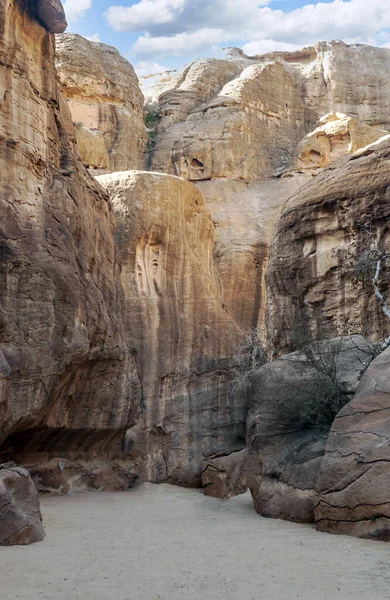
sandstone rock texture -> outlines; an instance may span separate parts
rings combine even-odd
[[[195,61],[180,71],[155,76],[156,84],[147,90],[151,119],[152,143],[149,147],[149,165],[151,169],[180,176],[195,182],[204,196],[216,228],[215,260],[221,279],[225,304],[238,325],[245,330],[264,326],[265,302],[264,281],[273,229],[284,202],[321,169],[338,158],[379,138],[389,126],[389,96],[387,84],[390,73],[390,50],[359,45],[349,46],[341,42],[326,42],[292,53],[277,52],[262,56],[249,57],[237,50],[224,60],[208,59]],[[319,120],[325,115],[324,120],[316,131]]]
[[[387,223],[390,209],[390,138],[388,136],[349,157],[333,163],[289,199],[285,206],[275,231],[266,278],[268,296],[266,321],[269,339],[277,352],[283,352],[294,347],[294,337],[299,329],[316,338],[327,338],[340,334],[359,331],[376,340],[386,336],[388,332],[388,321],[383,315],[374,296],[372,286],[356,287],[351,274],[351,266],[371,242],[365,228],[369,228],[385,250],[389,244]],[[385,278],[380,284],[384,295],[389,288]]]
[[[232,453],[226,456],[209,457],[203,461],[202,470],[202,487],[205,495],[220,498],[229,498],[247,492],[247,464],[248,452],[245,447],[243,450]]]
[[[332,426],[328,439],[317,485],[319,497],[315,510],[316,525],[318,530],[352,535],[386,541],[390,541],[390,386],[390,349],[387,349],[372,362],[363,376],[353,400],[346,405],[337,416]]]
[[[32,10],[33,2],[0,0],[0,96],[2,100],[0,118],[0,322],[0,454],[32,467],[54,460],[65,458],[89,461],[99,455],[102,461],[122,456],[121,441],[125,431],[137,421],[140,411],[140,386],[134,359],[125,344],[120,317],[123,297],[120,286],[115,279],[115,254],[112,218],[105,193],[82,166],[76,153],[73,126],[68,109],[58,90],[54,62],[54,36],[41,26]],[[50,487],[50,479],[41,485]]]
[[[296,149],[293,163],[293,167],[298,170],[319,170],[327,166],[339,158],[343,157],[378,140],[389,132],[376,128],[372,127],[341,113],[336,114],[332,112],[319,119],[320,126],[301,140]]]
[[[123,287],[125,299],[123,318],[127,344],[135,358],[142,387],[142,418],[140,424],[127,432],[125,443],[129,448],[142,448],[146,475],[149,481],[170,481],[189,485],[200,484],[201,463],[204,456],[230,451],[243,446],[245,435],[245,398],[235,403],[229,401],[227,393],[231,378],[232,354],[238,332],[223,306],[218,279],[213,262],[214,227],[202,196],[192,184],[179,178],[156,173],[130,171],[96,177],[109,193],[111,206],[117,222],[115,237],[117,259],[120,266],[119,277]]]
[[[18,467],[4,467],[0,465],[0,545],[8,546],[18,544],[22,545],[29,544],[43,540],[44,535],[38,495],[34,484],[28,473],[25,469]]]
[[[67,100],[76,128],[76,134],[80,156],[86,166],[106,172],[142,168],[147,139],[143,119],[143,98],[134,69],[126,59],[122,57],[116,49],[101,43],[91,42],[79,35],[73,34],[56,35],[56,65],[60,90]]]
[[[304,350],[286,355],[260,368],[256,374],[247,422],[247,440],[249,451],[247,479],[256,510],[263,516],[280,518],[300,522],[314,522],[314,509],[317,499],[316,485],[329,430],[338,405],[347,402],[356,390],[360,376],[372,359],[372,347],[360,335],[314,343]]]

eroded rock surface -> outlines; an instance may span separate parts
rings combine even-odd
[[[268,298],[266,319],[269,339],[278,352],[293,348],[296,332],[303,329],[315,338],[325,338],[360,330],[375,340],[387,336],[388,322],[381,312],[371,286],[357,287],[351,274],[351,266],[372,241],[367,235],[367,227],[380,241],[384,249],[389,245],[387,223],[390,212],[390,138],[388,137],[346,158],[332,164],[303,187],[288,200],[276,228],[266,278]],[[386,294],[387,284],[385,280],[380,282],[382,291]]]
[[[79,35],[73,34],[56,35],[56,65],[60,90],[67,100],[73,120],[76,124],[78,147],[83,164],[92,168],[104,171],[117,171],[131,168],[135,169],[143,167],[146,144],[146,134],[143,119],[143,98],[134,69],[128,61],[114,48],[101,43],[91,42]]]
[[[247,466],[248,450],[245,448],[239,451],[233,452],[226,456],[208,457],[203,461],[202,470],[202,487],[205,495],[220,498],[229,498],[246,492],[247,488]]]
[[[55,458],[91,460],[98,454],[103,458],[123,457],[121,443],[124,432],[137,421],[140,410],[140,386],[134,360],[124,341],[119,315],[123,296],[115,277],[115,255],[112,218],[104,192],[81,165],[76,151],[72,121],[67,107],[58,90],[54,62],[54,37],[37,20],[29,2],[0,1],[0,94],[3,99],[0,115],[0,310],[0,433],[1,453],[25,464],[41,465]]]
[[[201,462],[204,456],[219,452],[229,453],[245,435],[245,398],[235,403],[228,400],[228,385],[231,378],[232,352],[238,331],[223,308],[218,279],[213,263],[214,227],[201,194],[192,184],[176,177],[146,172],[124,172],[101,176],[97,178],[110,194],[110,202],[117,221],[115,237],[118,261],[121,266],[120,277],[125,297],[123,320],[128,346],[135,357],[142,386],[142,423],[127,433],[126,442],[129,447],[142,448],[145,459],[146,478],[151,481],[170,481],[188,484],[200,484]]]
[[[0,465],[0,545],[8,546],[18,544],[22,545],[29,544],[43,540],[44,536],[38,494],[34,484],[27,471],[20,467],[4,467]]]
[[[372,362],[363,376],[353,400],[346,405],[337,416],[332,426],[327,443],[317,486],[319,497],[315,510],[316,529],[333,533],[341,533],[386,541],[390,541],[390,380],[390,349],[387,349]]]
[[[247,480],[257,512],[264,516],[281,518],[301,522],[313,522],[317,496],[316,486],[328,434],[338,403],[346,403],[356,390],[360,376],[373,357],[372,347],[359,335],[314,343],[303,351],[292,353],[265,365],[258,370],[253,385],[253,392],[247,420],[247,441],[249,452]]]

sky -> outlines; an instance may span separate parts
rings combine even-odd
[[[115,46],[135,67],[139,76],[180,67],[194,59],[208,56],[223,57],[223,48],[236,46],[249,55],[260,54],[275,50],[294,50],[318,41],[340,39],[348,43],[362,43],[390,48],[390,0],[323,0],[319,2],[300,0],[121,0],[116,5],[114,0],[65,0],[63,4],[67,15],[69,32],[78,33],[90,39]]]

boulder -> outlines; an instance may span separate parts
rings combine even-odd
[[[208,457],[202,462],[202,487],[205,495],[220,498],[229,498],[246,492],[247,488],[246,474],[247,466],[247,448],[234,452],[226,456]]]
[[[37,491],[33,482],[29,475],[28,471],[20,467],[9,467],[0,465],[0,545],[8,546],[18,544],[22,545],[29,544],[43,540],[44,533],[38,495]]]
[[[247,442],[249,449],[247,479],[256,510],[263,516],[280,518],[300,522],[312,522],[314,518],[314,508],[316,501],[316,484],[330,427],[338,408],[350,399],[357,387],[360,376],[372,359],[374,348],[360,336],[355,336],[311,343],[302,350],[285,356],[263,366],[255,373],[252,385],[252,398],[247,419]]]
[[[318,497],[315,508],[315,521],[318,530],[386,541],[390,541],[390,349],[387,349],[372,362],[363,376],[353,399],[338,414],[332,426],[326,446],[324,458],[321,465],[317,487]]]

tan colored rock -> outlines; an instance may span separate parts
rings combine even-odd
[[[370,125],[386,129],[390,128],[389,115],[390,98],[387,89],[387,82],[390,76],[390,50],[358,45],[349,46],[341,42],[322,42],[294,53],[277,53],[249,58],[241,55],[230,58],[231,70],[242,70],[220,89],[212,87],[209,97],[204,96],[201,104],[193,103],[202,75],[202,68],[206,72],[216,70],[213,81],[218,80],[218,74],[229,61],[197,61],[171,79],[171,87],[160,96],[158,105],[163,115],[151,161],[153,169],[195,180],[226,177],[227,178],[253,179],[275,175],[290,165],[295,148],[299,141],[314,128],[318,118],[331,111],[345,113]],[[224,68],[223,76],[228,76],[228,69]]]
[[[390,351],[388,348],[372,362],[363,376],[353,400],[346,405],[337,416],[332,426],[327,443],[317,486],[319,497],[315,511],[316,526],[318,530],[386,541],[390,541],[390,384]]]
[[[340,113],[330,113],[320,119],[320,126],[303,138],[296,148],[293,164],[293,168],[300,170],[305,170],[318,171],[338,159],[370,144],[382,138],[387,132],[383,130],[372,127]]]
[[[0,413],[1,455],[17,460],[28,452],[36,457],[35,466],[56,457],[91,459],[97,455],[123,458],[121,442],[125,431],[137,421],[140,410],[140,387],[134,360],[124,341],[120,316],[123,296],[115,277],[115,251],[113,237],[113,223],[105,193],[82,167],[75,149],[74,133],[70,114],[58,91],[54,61],[54,37],[27,11],[24,3],[0,0],[0,96],[2,100],[0,116],[0,311],[1,390]]]
[[[359,151],[355,155],[332,164],[288,200],[275,231],[266,278],[268,296],[266,317],[269,340],[278,353],[292,348],[297,331],[318,338],[327,338],[339,334],[361,332],[375,341],[388,335],[388,322],[382,313],[374,296],[372,286],[356,287],[351,274],[351,266],[367,247],[367,235],[358,223],[369,224],[378,235],[386,249],[388,242],[387,223],[390,212],[390,136]],[[385,295],[388,288],[386,281],[381,281],[381,288]]]
[[[317,500],[316,484],[324,453],[328,432],[337,409],[333,404],[338,393],[337,402],[346,404],[356,390],[360,376],[372,359],[372,348],[360,335],[317,342],[302,351],[286,355],[261,367],[254,376],[247,425],[247,441],[249,452],[247,471],[247,480],[257,512],[264,516],[285,519],[300,522],[314,522],[314,510]]]
[[[96,178],[110,193],[110,202],[117,224],[115,235],[118,261],[121,266],[120,278],[125,294],[123,321],[128,343],[136,360],[142,387],[142,422],[133,430],[127,432],[125,444],[135,448],[143,447],[146,477],[150,481],[170,481],[185,484],[200,484],[202,457],[217,453],[229,453],[245,435],[245,398],[230,402],[227,395],[231,372],[233,346],[237,337],[237,330],[224,309],[212,256],[214,241],[214,227],[201,194],[193,185],[179,178],[149,172],[121,172]]]
[[[0,465],[0,545],[8,546],[18,544],[23,545],[41,541],[44,537],[38,494],[33,482],[25,469],[18,467],[9,467]]]
[[[93,141],[99,138],[99,149],[104,140],[104,163],[108,159],[107,171],[117,171],[132,168],[142,168],[147,139],[143,119],[143,98],[134,69],[126,59],[122,57],[116,49],[101,43],[91,42],[77,34],[64,34],[56,36],[56,64],[60,90],[67,100],[74,122],[82,124],[89,132],[83,131],[83,142],[79,147],[80,156],[85,165],[98,169],[102,169],[102,152],[96,150],[88,144],[88,136],[93,146]]]
[[[220,498],[229,498],[247,492],[247,458],[248,452],[245,447],[244,449],[232,453],[226,456],[208,457],[203,461],[202,470],[202,487],[205,495]]]

